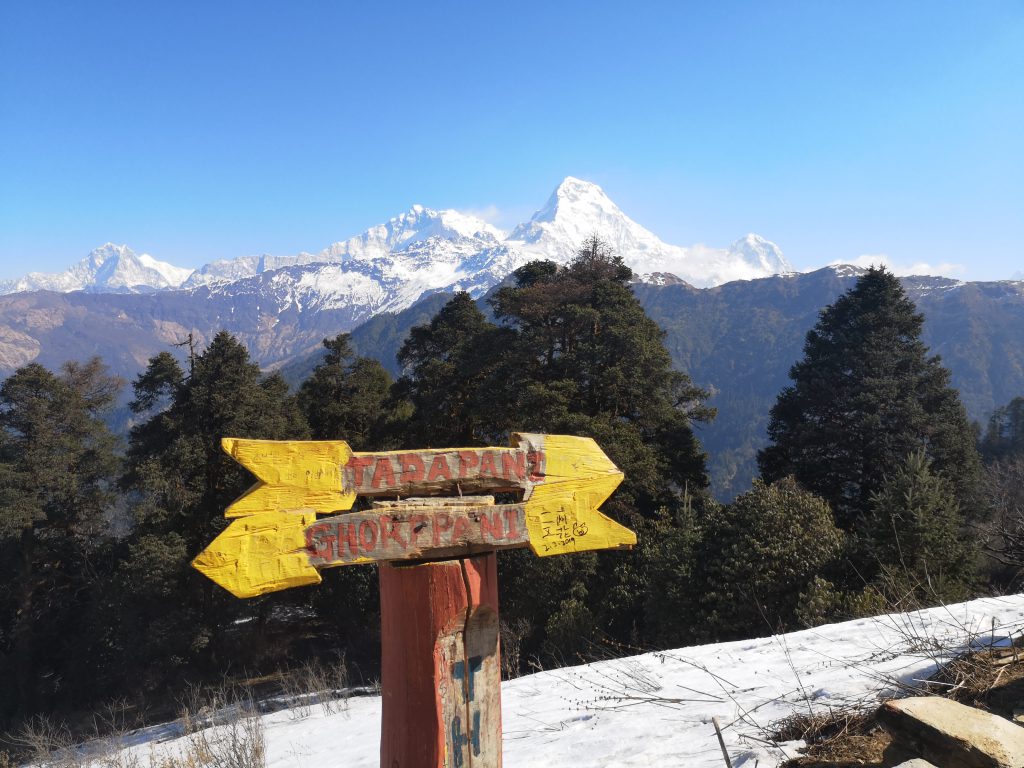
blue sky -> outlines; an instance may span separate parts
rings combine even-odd
[[[598,182],[626,213],[670,243],[722,246],[752,230],[776,242],[799,269],[883,253],[896,265],[941,264],[972,280],[1024,276],[1024,2],[1009,2],[556,2],[519,3],[191,2],[63,2],[7,0],[0,5],[0,277],[65,268],[108,239],[185,267],[249,253],[315,251],[388,218],[414,203],[487,212],[505,227],[529,216],[566,174]]]

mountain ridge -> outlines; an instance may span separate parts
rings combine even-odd
[[[394,357],[411,325],[426,323],[451,294],[433,291],[392,314],[313,290],[307,295],[295,286],[311,276],[300,266],[268,272],[235,284],[231,291],[209,285],[192,290],[142,293],[36,292],[0,296],[0,375],[34,361],[56,370],[65,361],[99,355],[114,373],[130,380],[143,370],[150,356],[165,350],[184,358],[184,348],[173,346],[191,338],[202,349],[221,329],[234,333],[264,370],[281,370],[293,384],[303,379],[316,363],[322,340],[349,331],[360,354],[376,357],[397,373]],[[768,412],[780,389],[788,384],[788,368],[801,357],[804,338],[823,308],[849,287],[864,270],[857,267],[827,267],[813,272],[790,274],[699,288],[678,280],[635,282],[632,288],[648,314],[661,326],[675,367],[713,393],[709,404],[718,408],[718,419],[697,429],[708,454],[714,490],[724,500],[744,490],[754,471],[754,455],[763,442]],[[1024,281],[965,282],[939,277],[900,278],[925,318],[924,341],[944,361],[972,419],[984,420],[993,409],[1024,393]]]
[[[293,270],[299,267],[312,283],[335,295],[347,294],[356,302],[360,289],[368,293],[367,307],[402,309],[425,293],[440,290],[469,290],[477,296],[532,259],[547,258],[566,264],[586,237],[595,234],[606,240],[639,275],[669,274],[699,286],[793,271],[778,246],[756,235],[746,235],[727,248],[683,247],[667,244],[627,216],[596,184],[566,176],[535,215],[507,233],[478,217],[451,209],[434,209],[419,205],[345,240],[335,242],[316,253],[302,252],[291,256],[258,255],[211,261],[194,270],[176,267],[144,254],[138,257],[126,246],[104,245],[64,272],[51,274],[36,273],[0,284],[0,294],[37,290],[109,292],[140,292],[218,288],[284,269],[299,284],[304,278]],[[114,259],[124,264],[115,280],[104,276],[102,266],[109,249],[119,249]],[[382,290],[390,294],[384,301],[373,295]]]

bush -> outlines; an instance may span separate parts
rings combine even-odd
[[[698,598],[706,639],[721,639],[756,636],[795,623],[801,601],[805,618],[811,609],[807,595],[824,587],[814,579],[841,551],[843,534],[834,524],[831,510],[822,499],[800,488],[791,477],[769,485],[757,479],[752,489],[728,505],[718,508],[703,525],[697,559],[704,591]]]

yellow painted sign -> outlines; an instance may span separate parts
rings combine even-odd
[[[481,448],[355,453],[342,441],[268,441],[224,438],[223,449],[256,475],[259,481],[224,512],[235,519],[193,562],[194,567],[237,596],[247,597],[321,581],[318,568],[383,561],[447,558],[528,545],[538,556],[604,549],[628,548],[636,544],[636,534],[597,511],[624,476],[591,438],[516,433],[513,448]],[[349,511],[357,496],[459,494],[466,490],[521,490],[524,498],[519,504],[465,506],[450,498],[450,504],[403,505],[401,512],[390,513],[387,508],[317,519],[317,515]]]

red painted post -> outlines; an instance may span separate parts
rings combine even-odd
[[[473,557],[409,566],[379,565],[382,626],[382,697],[381,768],[501,768],[500,668],[496,555],[490,553]]]

